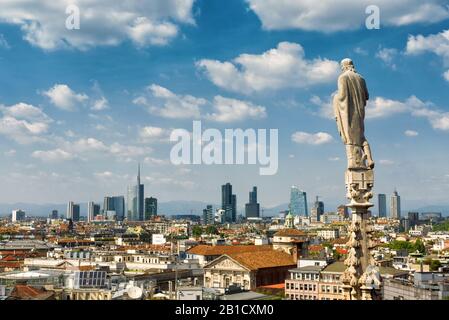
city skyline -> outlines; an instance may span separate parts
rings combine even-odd
[[[355,1],[350,11],[352,16],[343,23],[295,23],[294,14],[304,11],[324,22],[333,11],[329,1],[318,11],[306,4],[296,7],[288,2],[272,6],[254,6],[254,0],[225,2],[199,0],[186,2],[182,10],[150,8],[152,16],[170,22],[172,34],[122,34],[130,22],[126,21],[118,28],[103,20],[108,42],[89,19],[74,33],[64,29],[65,9],[63,2],[55,4],[56,11],[45,0],[36,4],[38,13],[30,22],[42,29],[29,28],[26,4],[10,2],[0,13],[0,119],[2,126],[0,133],[0,173],[3,183],[0,189],[0,203],[64,203],[69,193],[74,201],[100,199],[106,194],[124,194],[123,187],[131,181],[130,164],[140,162],[152,169],[142,176],[142,182],[157,191],[160,202],[180,200],[204,201],[203,196],[223,181],[231,182],[240,200],[254,184],[259,187],[259,197],[264,207],[272,207],[288,202],[286,191],[293,183],[305,186],[310,196],[319,195],[329,203],[345,203],[345,191],[342,187],[344,160],[329,103],[338,73],[338,61],[350,56],[369,85],[371,98],[367,108],[367,133],[377,160],[375,193],[390,191],[394,182],[405,199],[426,205],[449,204],[445,191],[449,185],[447,137],[449,130],[447,64],[447,17],[428,14],[410,15],[421,4],[414,0],[398,7],[382,6],[384,21],[380,30],[368,30],[362,26],[366,16],[360,2]],[[173,166],[169,160],[169,133],[176,128],[191,130],[194,119],[202,119],[205,128],[232,128],[279,129],[279,170],[275,176],[261,177],[255,165]],[[283,23],[267,19],[266,12],[290,12]],[[220,203],[220,195],[214,193],[207,202]],[[433,7],[445,12],[438,0],[431,0]],[[323,71],[320,77],[309,77],[317,68]],[[278,70],[265,67],[269,63],[284,66]],[[229,78],[223,71],[225,65],[233,72]],[[111,4],[111,12],[121,12],[116,6]],[[10,18],[21,12],[21,19]],[[99,15],[95,7],[93,19]],[[393,22],[406,21],[399,26]],[[60,22],[61,28],[52,24]]]

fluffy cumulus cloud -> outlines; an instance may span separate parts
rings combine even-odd
[[[218,122],[230,122],[243,121],[249,119],[261,119],[266,117],[266,111],[265,107],[256,105],[248,101],[241,100],[223,97],[218,95],[214,97],[212,101],[202,98],[195,97],[190,95],[181,95],[174,93],[168,89],[158,85],[153,84],[148,87],[145,95],[141,95],[134,99],[133,103],[144,106],[151,113],[165,118],[176,119],[206,119]],[[156,135],[164,134],[161,128],[147,127],[140,132],[140,137],[145,140],[154,139]],[[212,112],[207,112],[210,108]]]
[[[240,121],[248,119],[260,119],[266,117],[266,111],[265,107],[255,105],[249,102],[235,99],[225,98],[221,96],[215,96],[213,103],[214,112],[207,115],[207,118],[219,122],[233,122]]]
[[[200,107],[206,104],[206,100],[201,98],[197,98],[190,95],[178,95],[172,92],[168,89],[152,83],[147,89],[151,102],[148,100],[147,96],[140,96],[133,100],[133,103],[147,107],[149,112],[166,118],[176,119],[189,118],[200,118]]]
[[[135,0],[121,1],[99,0],[42,0],[38,1],[32,0],[1,0],[0,22],[19,26],[23,34],[23,38],[33,45],[46,50],[53,50],[70,47],[85,50],[95,46],[106,46],[117,45],[125,41],[129,40],[139,46],[156,45],[164,45],[179,34],[179,24],[193,24],[192,7],[195,0],[159,0],[145,1]],[[69,5],[75,5],[79,8],[80,20],[80,29],[71,30],[66,27],[66,21],[72,11],[67,14],[66,10]]]
[[[53,120],[39,108],[25,103],[19,103],[9,107],[0,105],[0,111],[3,115],[0,119],[0,134],[1,134],[20,144],[27,144],[35,142],[45,142],[49,127]]]
[[[313,133],[301,132],[299,131],[292,134],[291,139],[293,142],[301,144],[320,145],[329,143],[333,141],[333,137],[329,134],[324,132]]]
[[[405,136],[410,137],[415,137],[419,135],[419,133],[417,131],[413,130],[407,130],[404,132]]]
[[[52,150],[46,150],[48,151],[37,150],[32,153],[32,157],[35,158],[39,159],[45,162],[56,162],[68,160],[72,160],[74,157],[72,154],[64,150],[60,149],[56,149]]]
[[[322,0],[318,1],[302,0],[246,0],[251,10],[254,11],[261,21],[264,29],[272,30],[293,29],[309,30],[325,32],[333,32],[345,30],[351,30],[365,27],[365,20],[367,19],[366,8],[371,5],[376,4],[380,9],[381,25],[392,26],[400,26],[418,23],[435,23],[449,18],[449,10],[446,0],[428,0],[424,2],[420,0],[403,0],[399,1],[383,0],[378,0],[374,3],[370,0]]]
[[[380,48],[376,54],[376,57],[383,61],[386,65],[390,67],[391,69],[396,70],[396,65],[394,62],[395,58],[398,54],[398,50],[394,48]]]
[[[232,91],[248,94],[254,92],[265,90],[272,90],[284,88],[297,88],[306,87],[319,84],[328,83],[335,80],[339,72],[339,65],[336,61],[320,58],[309,60],[305,59],[305,53],[303,48],[300,44],[287,42],[280,42],[276,48],[267,51],[259,55],[249,54],[242,54],[233,60],[223,62],[215,60],[204,59],[197,62],[197,67],[204,72],[209,79],[217,86]]]
[[[449,68],[449,29],[439,33],[426,36],[422,35],[410,35],[407,42],[406,50],[406,54],[411,55],[417,55],[429,52],[433,53],[439,56],[443,59],[443,63],[445,68]],[[443,72],[443,78],[449,82],[449,69]]]
[[[81,93],[77,93],[71,89],[68,85],[64,84],[55,84],[53,87],[43,93],[43,95],[47,96],[50,100],[53,105],[60,109],[67,111],[73,111],[77,109],[77,105],[84,103],[88,98],[87,94]]]

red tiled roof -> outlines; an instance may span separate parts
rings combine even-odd
[[[228,254],[248,252],[258,252],[272,250],[272,247],[269,245],[219,245],[215,246],[207,245],[198,245],[191,248],[186,251],[190,254],[202,255],[207,256],[219,256],[224,254]]]
[[[284,228],[286,229],[282,229],[276,232],[274,235],[275,236],[293,237],[306,236],[306,233],[297,229],[291,228]]]
[[[264,251],[251,251],[247,252],[235,253],[228,254],[228,256],[247,268],[251,270],[256,270],[260,269],[277,267],[288,266],[297,266],[292,256],[283,251],[271,250]]]
[[[43,290],[38,289],[30,286],[24,285],[16,285],[12,291],[10,296],[17,299],[30,300],[35,300],[33,299],[40,300],[47,299],[53,295],[53,294],[54,293]]]

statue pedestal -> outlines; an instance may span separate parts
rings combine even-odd
[[[349,251],[347,259],[345,261],[346,269],[342,278],[344,285],[345,298],[353,300],[372,300],[371,294],[372,288],[367,282],[374,282],[371,274],[367,274],[368,267],[374,264],[370,251],[373,246],[371,239],[372,230],[369,225],[369,221],[370,213],[368,209],[374,205],[368,201],[373,197],[372,190],[374,183],[374,173],[372,169],[364,168],[358,169],[350,169],[346,171],[345,181],[346,181],[347,196],[350,201],[347,207],[351,209],[352,215],[352,222],[349,228],[349,240],[347,244]]]

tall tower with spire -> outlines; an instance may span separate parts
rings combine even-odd
[[[133,221],[144,221],[144,186],[141,182],[140,173],[140,163],[138,163],[138,168],[136,185],[132,185],[128,187],[128,195],[127,214],[128,220]]]

